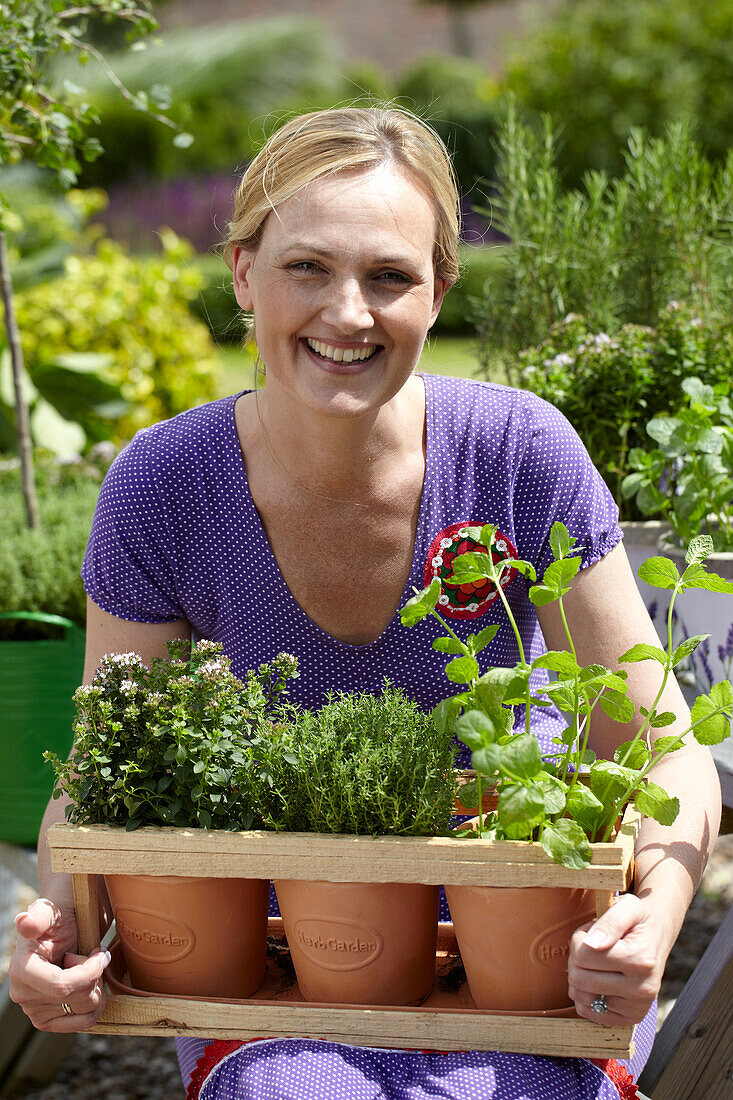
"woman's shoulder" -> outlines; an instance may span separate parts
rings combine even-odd
[[[558,425],[566,423],[564,416],[554,405],[530,391],[486,380],[439,375],[423,374],[426,388],[432,395],[438,413],[442,418],[451,417],[457,420],[473,420],[480,424],[497,426],[511,422],[518,430],[526,429],[533,430],[544,425]]]

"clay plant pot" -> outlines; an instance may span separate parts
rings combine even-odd
[[[255,991],[264,979],[269,885],[266,881],[234,878],[219,879],[155,876],[109,875],[105,877],[128,972],[133,985],[142,990],[158,993],[231,998],[245,998]]]
[[[561,1009],[570,1006],[567,969],[570,939],[577,927],[595,918],[594,892],[580,889],[536,887],[447,886],[445,891],[471,994],[478,1008],[496,1011],[536,1011]]]
[[[417,1005],[429,995],[435,977],[439,887],[418,884],[370,883],[340,883],[281,880],[274,883],[293,964],[304,1000],[317,1002],[380,1005]]]

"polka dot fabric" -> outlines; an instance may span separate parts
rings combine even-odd
[[[442,657],[431,648],[441,630],[431,619],[407,630],[396,615],[378,639],[362,647],[343,643],[321,630],[294,600],[278,568],[250,494],[235,425],[235,395],[192,410],[140,432],[114,462],[103,484],[82,570],[86,591],[101,609],[126,620],[154,623],[188,619],[196,636],[221,642],[239,676],[286,648],[298,656],[301,677],[292,682],[291,698],[307,706],[320,706],[328,690],[379,690],[385,675],[428,710],[449,693]],[[554,407],[529,393],[491,384],[426,375],[426,468],[412,564],[400,605],[423,583],[427,556],[438,533],[455,524],[494,524],[541,575],[551,560],[549,537],[553,522],[562,519],[577,542],[583,568],[602,558],[621,538],[615,505],[575,431]],[[380,1097],[401,1100],[438,1096],[451,1100],[544,1100],[618,1097],[617,1091],[600,1069],[584,1061],[476,1052],[444,1055],[354,1048],[310,1040],[280,1040],[245,1045],[214,1070],[200,1095],[207,1100],[251,1097],[257,1100],[363,1100]],[[491,663],[511,665],[517,660],[517,646],[498,600],[473,619],[450,621],[460,636],[496,621],[501,627],[491,647]],[[517,574],[506,589],[530,660],[545,648],[524,578]],[[535,714],[534,730],[545,749],[565,722],[549,707]],[[177,1041],[183,1076],[187,1085],[207,1040],[186,1039]],[[652,1013],[638,1031],[634,1069],[638,1074],[654,1036]]]

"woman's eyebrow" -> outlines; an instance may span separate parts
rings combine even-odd
[[[299,251],[312,253],[328,259],[337,258],[341,253],[330,250],[304,240],[289,245],[276,253],[276,261],[290,253]],[[413,266],[417,264],[417,259],[407,254],[378,257],[370,262],[375,266],[382,266],[400,264],[405,264]]]

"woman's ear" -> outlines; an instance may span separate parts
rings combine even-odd
[[[440,311],[445,294],[450,288],[450,283],[443,279],[434,279],[434,290],[433,305],[431,313],[431,317],[428,328],[432,327],[436,320]]]
[[[244,311],[251,311],[254,305],[250,286],[252,264],[254,257],[253,253],[246,251],[235,245],[232,250],[232,266],[234,294],[237,302]]]

